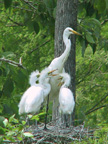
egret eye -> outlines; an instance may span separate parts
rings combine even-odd
[[[38,79],[40,76],[40,74],[38,74],[37,77]]]

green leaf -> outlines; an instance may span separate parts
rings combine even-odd
[[[4,118],[6,119],[3,121],[3,123],[5,126],[6,127],[8,123],[8,119]]]
[[[0,135],[2,134],[6,134],[4,133],[8,130],[7,129],[0,126]]]
[[[3,122],[5,119],[5,117],[1,116],[0,117],[0,126],[3,126]]]
[[[4,0],[4,5],[7,10],[11,5],[12,3],[12,0]]]
[[[95,42],[91,34],[92,33],[87,32],[86,34],[86,38],[88,42],[92,43],[96,43]]]
[[[12,115],[9,119],[9,122],[19,123],[19,122],[15,117],[14,119],[15,115],[16,114]]]
[[[99,14],[103,12],[104,12],[104,11],[106,8],[106,1],[104,0],[96,0],[94,4],[94,6],[98,11]]]
[[[85,40],[83,40],[82,45],[82,57],[84,57],[85,49],[86,49]]]
[[[8,58],[15,57],[15,54],[14,53],[10,51],[5,51],[7,52],[4,52],[0,54],[2,58],[3,57]]]
[[[93,52],[93,55],[96,51],[96,44],[90,44],[92,48]]]
[[[26,137],[33,137],[33,134],[29,132],[25,132],[22,134]]]
[[[3,87],[3,94],[8,97],[10,96],[12,91],[13,91],[14,87],[14,86],[13,82],[11,78],[8,78],[5,83]]]

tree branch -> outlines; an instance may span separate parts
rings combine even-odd
[[[8,17],[10,21],[11,21],[15,24],[19,26],[24,26],[24,24],[13,21],[10,17]]]
[[[93,110],[96,106],[100,104],[100,102],[102,102],[108,95],[107,93],[102,99],[91,108],[85,113],[85,115],[89,114],[92,110],[93,112]]]
[[[51,39],[48,40],[39,46],[38,46],[29,52],[31,53],[38,49],[39,48],[43,46],[49,42],[50,42]]]
[[[87,115],[91,113],[104,107],[107,107],[108,105],[108,104],[107,104],[100,106],[84,114]]]
[[[105,19],[102,23],[101,21],[101,25],[106,24],[104,23],[108,22],[108,19]]]
[[[16,62],[8,59],[2,58],[0,58],[0,61],[2,61],[6,62],[15,66],[17,66],[21,68],[26,69],[22,64],[22,63],[19,62],[19,63]]]
[[[27,0],[21,0],[23,1],[32,8],[36,10],[38,10],[31,4],[32,3]]]

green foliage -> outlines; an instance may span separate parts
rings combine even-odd
[[[1,141],[5,140],[9,140],[13,142],[17,139],[17,140],[21,141],[25,137],[32,137],[32,133],[26,133],[24,134],[23,130],[25,126],[26,122],[24,121],[19,122],[18,107],[17,107],[21,97],[26,89],[29,87],[28,80],[31,72],[37,69],[41,71],[44,68],[49,65],[54,56],[54,30],[56,11],[56,0],[45,0],[41,1],[39,0],[35,1],[31,0],[30,2],[26,3],[24,1],[14,0],[16,1],[8,0],[4,0],[0,6],[1,13],[0,18],[0,58],[3,58],[18,62],[21,57],[22,59],[22,65],[27,69],[22,69],[10,63],[0,61],[0,134],[3,134],[0,138]],[[99,122],[104,121],[108,123],[106,112],[108,113],[107,107],[103,107],[90,113],[91,114],[86,115],[86,112],[90,110],[94,106],[105,96],[107,92],[108,80],[108,58],[107,54],[108,48],[108,27],[107,23],[108,15],[107,16],[108,8],[108,0],[79,0],[78,17],[78,31],[82,33],[82,37],[78,37],[77,41],[76,74],[76,89],[77,87],[76,96],[76,118],[80,120],[79,124],[85,121],[86,126],[96,127]],[[94,139],[85,140],[81,143],[101,143],[105,140],[107,140],[106,133],[107,127],[102,125],[102,128],[96,131]],[[40,114],[32,117],[31,119],[35,119],[43,121],[45,113],[44,110]],[[103,105],[107,105],[108,101],[108,96],[100,103],[95,108]],[[49,112],[50,114],[49,119],[51,119],[52,106],[51,104]],[[79,52],[81,48],[81,55]],[[15,113],[17,118],[13,115]]]
[[[25,130],[28,126],[25,121],[22,120],[21,122],[17,119],[15,118],[15,114],[10,117],[8,118],[10,119],[4,118],[2,120],[3,125],[1,126],[0,127],[0,135],[1,133],[0,138],[0,143],[5,143],[6,141],[9,142],[16,142],[18,143],[24,140],[24,138],[29,138],[33,137],[33,134],[30,132],[24,132],[24,128]]]

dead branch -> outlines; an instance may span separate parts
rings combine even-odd
[[[0,58],[0,61],[2,61],[6,62],[15,66],[17,66],[21,68],[26,69],[21,63],[18,63],[14,61],[8,59],[2,58]]]

